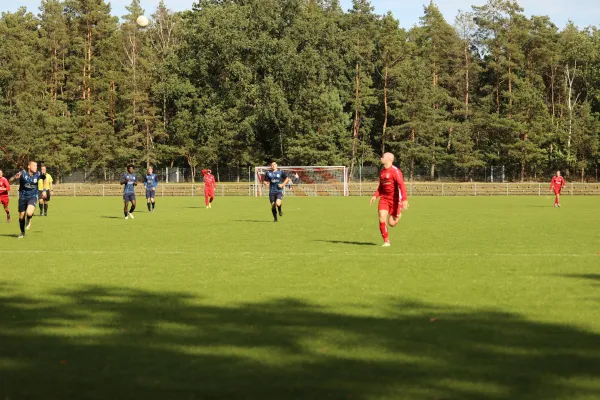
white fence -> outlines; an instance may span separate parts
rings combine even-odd
[[[548,183],[441,183],[437,182],[417,183],[407,183],[407,193],[412,196],[539,196],[551,194]],[[122,186],[115,184],[61,184],[54,186],[54,196],[82,197],[89,196],[101,197],[122,195]],[[336,184],[334,188],[324,184],[318,185],[300,184],[286,190],[286,196],[304,197],[309,196],[340,196],[344,193]],[[156,197],[171,196],[203,196],[203,184],[159,184],[156,193]],[[252,183],[225,183],[217,185],[216,196],[254,196],[256,186]],[[600,195],[600,183],[569,183],[563,191],[563,195]],[[371,196],[378,186],[376,182],[357,182],[348,184],[348,192],[350,196]],[[145,193],[143,187],[138,186],[137,194],[142,197]],[[11,196],[17,196],[17,191],[15,187],[11,192]]]

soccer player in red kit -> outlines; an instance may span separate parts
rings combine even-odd
[[[557,171],[555,176],[552,179],[550,185],[550,190],[554,192],[555,196],[554,208],[555,207],[560,207],[560,196],[562,188],[566,187],[566,182],[564,178],[561,176],[561,172]]]
[[[0,202],[3,206],[7,216],[7,222],[9,223],[11,219],[10,214],[9,207],[8,209],[9,203],[9,197],[8,195],[10,190],[10,186],[9,181],[3,176],[3,172],[4,171],[0,170]]]
[[[382,237],[384,241],[383,247],[389,247],[390,245],[387,224],[393,227],[397,225],[401,217],[402,210],[408,208],[408,203],[407,194],[402,172],[398,167],[393,166],[394,156],[392,153],[386,153],[380,158],[384,168],[380,171],[380,183],[378,188],[371,199],[370,204],[373,204],[380,197],[378,209],[380,229]]]
[[[206,208],[212,208],[212,203],[214,199],[216,186],[216,182],[215,178],[212,174],[210,169],[201,170],[204,177],[204,188],[205,200]]]

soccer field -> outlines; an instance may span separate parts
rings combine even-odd
[[[159,198],[154,215],[140,202],[134,220],[123,220],[120,198],[53,198],[48,217],[36,217],[26,239],[17,241],[18,220],[0,226],[0,399],[374,399],[536,399],[600,399],[600,216],[597,197],[564,197],[562,209],[552,208],[553,197],[413,198],[398,228],[390,229],[391,248],[382,248],[375,207],[368,207],[369,198],[286,198],[280,223],[273,223],[267,198],[216,198],[213,209],[204,209],[202,197]]]

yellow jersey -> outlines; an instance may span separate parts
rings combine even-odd
[[[50,186],[53,182],[53,180],[52,176],[48,173],[46,173],[46,179],[44,180],[38,180],[38,190],[42,191],[43,190],[50,190]]]

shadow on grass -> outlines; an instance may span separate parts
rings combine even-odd
[[[100,216],[100,218],[105,219],[124,219],[124,217],[110,216]]]
[[[238,222],[255,223],[273,223],[273,220],[233,220],[233,222]]]
[[[529,321],[517,315],[490,310],[453,308],[396,300],[358,315],[339,313],[300,300],[284,299],[230,306],[216,306],[184,293],[156,293],[131,289],[92,286],[40,295],[33,298],[20,295],[18,290],[3,290],[0,294],[0,398],[23,399],[344,399],[362,400],[371,399],[572,399],[578,396],[600,397],[600,335],[567,326]]]
[[[597,281],[600,281],[600,274],[561,274],[563,275],[558,275],[560,276],[568,278],[581,279]]]
[[[16,238],[20,235],[17,233],[15,234],[0,234],[0,237],[9,237]]]
[[[337,244],[355,245],[360,246],[377,246],[377,243],[371,242],[351,241],[331,240],[314,240],[314,242],[319,242]]]

